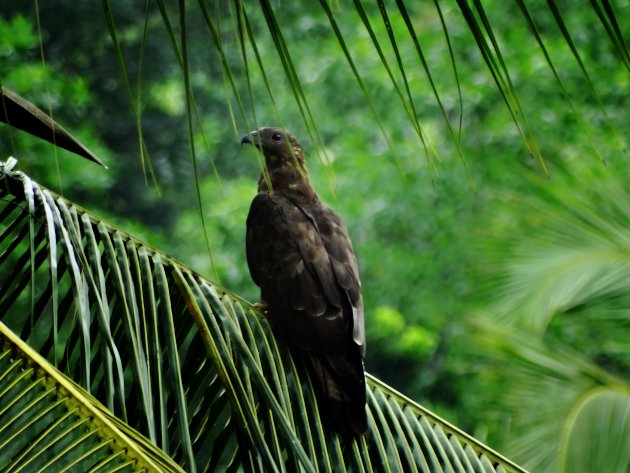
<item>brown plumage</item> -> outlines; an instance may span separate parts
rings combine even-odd
[[[310,183],[304,161],[304,152],[294,136],[282,129],[264,127],[243,137],[242,142],[254,145],[264,153],[268,176],[261,175],[258,185],[258,194],[252,202],[247,220],[246,244],[248,265],[254,282],[261,288],[261,302],[267,309],[273,328],[285,337],[291,345],[303,352],[324,415],[336,430],[345,435],[362,434],[368,429],[365,410],[366,392],[363,362],[365,343],[362,295],[356,260],[347,231],[339,215],[321,202]]]

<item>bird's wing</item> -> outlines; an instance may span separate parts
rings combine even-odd
[[[272,322],[293,344],[310,350],[304,360],[313,380],[313,385],[321,402],[321,408],[336,430],[344,434],[363,433],[367,430],[365,379],[362,360],[365,348],[363,325],[363,309],[356,260],[345,228],[340,218],[332,210],[320,205],[309,208],[297,205],[281,194],[259,193],[252,203],[247,221],[247,259],[253,279],[261,288],[262,299],[269,304],[269,315]]]
[[[339,217],[329,209],[322,207],[322,211],[331,213],[319,216],[295,204],[281,194],[259,193],[252,203],[247,221],[247,260],[253,279],[261,288],[261,296],[270,306],[272,319],[293,342],[306,348],[332,355],[340,355],[348,352],[350,339],[363,352],[364,346],[362,302],[356,262],[348,236]]]
[[[357,262],[347,230],[340,216],[330,208],[324,207],[319,227],[323,242],[329,256],[338,286],[343,290],[350,303],[353,321],[353,338],[355,343],[361,347],[361,353],[365,354],[364,316],[360,282]]]

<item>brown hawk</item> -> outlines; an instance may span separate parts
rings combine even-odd
[[[345,225],[338,214],[321,202],[311,185],[305,165],[303,149],[292,134],[279,128],[264,127],[243,137],[241,143],[254,144],[264,155],[268,175],[262,174],[258,183],[258,193],[252,202],[247,220],[246,253],[251,276],[261,290],[261,303],[267,310],[272,326],[286,338],[290,344],[303,352],[324,415],[336,430],[345,435],[362,434],[367,431],[365,378],[363,364],[365,344],[363,305],[357,263]]]

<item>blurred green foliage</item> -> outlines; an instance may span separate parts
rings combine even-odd
[[[221,30],[224,51],[247,112],[244,121],[208,29],[193,8],[187,18],[190,82],[201,121],[193,130],[199,185],[211,255],[206,248],[197,200],[182,74],[158,9],[130,1],[111,6],[132,89],[141,105],[141,124],[157,186],[140,162],[138,136],[102,8],[97,2],[48,1],[40,3],[41,30],[37,29],[34,3],[16,2],[4,6],[0,19],[0,82],[40,106],[108,163],[109,172],[6,127],[0,128],[0,155],[16,155],[20,168],[36,180],[100,214],[253,302],[258,293],[248,274],[244,253],[244,223],[260,169],[254,151],[239,148],[239,137],[256,125],[282,125],[292,130],[307,148],[311,177],[321,197],[344,215],[359,259],[366,308],[367,370],[469,431],[500,447],[512,415],[505,399],[511,370],[489,362],[471,341],[467,317],[483,309],[496,314],[504,300],[518,300],[518,289],[504,283],[523,240],[536,239],[539,226],[567,210],[566,196],[581,195],[599,209],[610,195],[589,193],[594,185],[627,187],[625,138],[630,134],[630,77],[592,10],[568,0],[557,3],[596,90],[596,96],[543,1],[526,2],[571,102],[567,101],[515,2],[484,2],[525,115],[539,145],[549,173],[526,150],[517,129],[458,9],[442,6],[457,69],[455,73],[438,14],[429,2],[408,2],[407,7],[464,160],[460,158],[401,17],[389,15],[427,147],[421,143],[361,21],[351,6],[336,6],[333,12],[390,143],[385,139],[320,7],[314,2],[281,2],[273,6],[325,148],[306,128],[261,13],[248,4],[248,17],[273,95],[272,103],[251,47],[247,46],[247,69],[241,59],[232,4],[211,9]],[[544,334],[555,343],[566,343],[578,350],[594,338],[597,327],[576,325],[563,319]],[[630,375],[629,353],[608,340],[591,357],[612,366],[620,377]],[[364,6],[390,65],[397,63],[377,8]],[[630,16],[630,5],[626,1],[615,8],[619,19]],[[175,11],[168,11],[172,25],[179,24]],[[630,35],[630,22],[622,22],[623,34]],[[39,55],[40,37],[46,62]]]

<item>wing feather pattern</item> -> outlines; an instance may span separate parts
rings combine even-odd
[[[317,381],[314,385],[320,397],[328,400],[323,407],[339,431],[349,434],[366,432],[367,424],[365,413],[365,383],[362,360],[365,350],[365,337],[363,327],[363,307],[356,259],[346,230],[340,217],[317,199],[307,203],[296,203],[280,193],[261,192],[253,200],[247,220],[246,250],[248,263],[252,277],[261,290],[261,300],[269,306],[269,315],[273,326],[292,343],[309,352],[305,357],[311,373]]]

